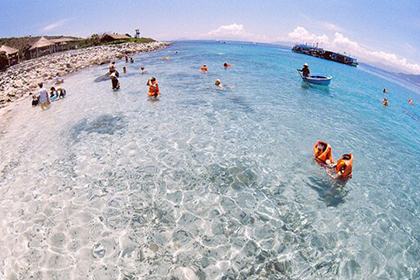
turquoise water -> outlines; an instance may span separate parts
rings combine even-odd
[[[50,110],[43,112],[38,108],[30,108],[29,99],[17,105],[13,112],[2,117],[0,143],[3,148],[0,152],[0,245],[0,278],[13,279],[187,279],[420,279],[420,202],[419,173],[420,161],[419,106],[408,106],[408,98],[420,105],[419,94],[361,69],[293,53],[286,49],[270,45],[197,42],[176,42],[170,47],[154,53],[137,55],[133,64],[117,61],[122,89],[112,92],[110,81],[93,82],[107,71],[106,65],[81,71],[65,80],[68,98],[53,103]],[[352,153],[355,159],[352,179],[344,186],[331,181],[322,170],[312,163],[312,146],[319,140],[329,142],[335,159],[346,153]],[[304,85],[295,69],[309,63],[312,72],[334,76],[329,89]],[[156,76],[161,90],[161,99],[154,103],[147,99],[147,77]],[[389,108],[384,108],[381,103],[384,86],[388,89]],[[218,91],[213,84],[217,78],[229,87]],[[210,71],[204,75],[199,70],[204,63]],[[140,65],[146,66],[147,75],[140,75]],[[234,65],[226,71],[222,66],[225,61]],[[127,66],[127,74],[122,73],[122,66]],[[169,62],[161,59],[170,55]]]

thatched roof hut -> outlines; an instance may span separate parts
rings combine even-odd
[[[42,37],[32,45],[30,49],[31,50],[44,48],[52,46],[56,43],[50,40],[45,38],[46,37]]]
[[[75,41],[75,39],[69,38],[62,37],[64,38],[53,39],[49,39],[49,41],[51,41],[55,43],[65,43]]]
[[[3,45],[0,48],[0,52],[5,52],[7,56],[11,56],[17,54],[19,51],[18,50],[11,47],[10,47]]]
[[[118,40],[126,40],[130,39],[130,37],[126,35],[118,34],[113,34],[107,33],[109,34],[104,34],[101,39],[102,42],[108,42]]]

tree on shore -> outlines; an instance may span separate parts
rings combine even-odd
[[[96,46],[100,45],[101,41],[99,35],[97,34],[92,34],[90,38],[90,40],[92,44],[92,45]]]

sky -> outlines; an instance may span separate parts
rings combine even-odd
[[[361,62],[368,63],[387,70],[416,74],[420,74],[420,0],[414,0],[298,0],[168,0],[143,1],[139,0],[123,0],[117,1],[99,0],[0,0],[0,37],[11,37],[47,35],[69,35],[89,38],[90,34],[110,32],[133,34],[138,27],[142,36],[163,40],[189,39],[194,40],[241,40],[292,45],[296,43],[317,43],[324,48],[353,55]]]

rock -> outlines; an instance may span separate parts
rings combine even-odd
[[[37,84],[42,81],[50,81],[55,79],[91,66],[107,64],[116,58],[120,59],[125,54],[152,51],[170,45],[167,43],[156,42],[144,44],[131,43],[123,43],[125,44],[99,46],[82,49],[70,50],[24,61],[10,67],[4,72],[0,73],[0,100],[1,108],[6,103],[25,95],[31,91],[37,89]],[[61,83],[64,79],[57,79],[54,83]]]

